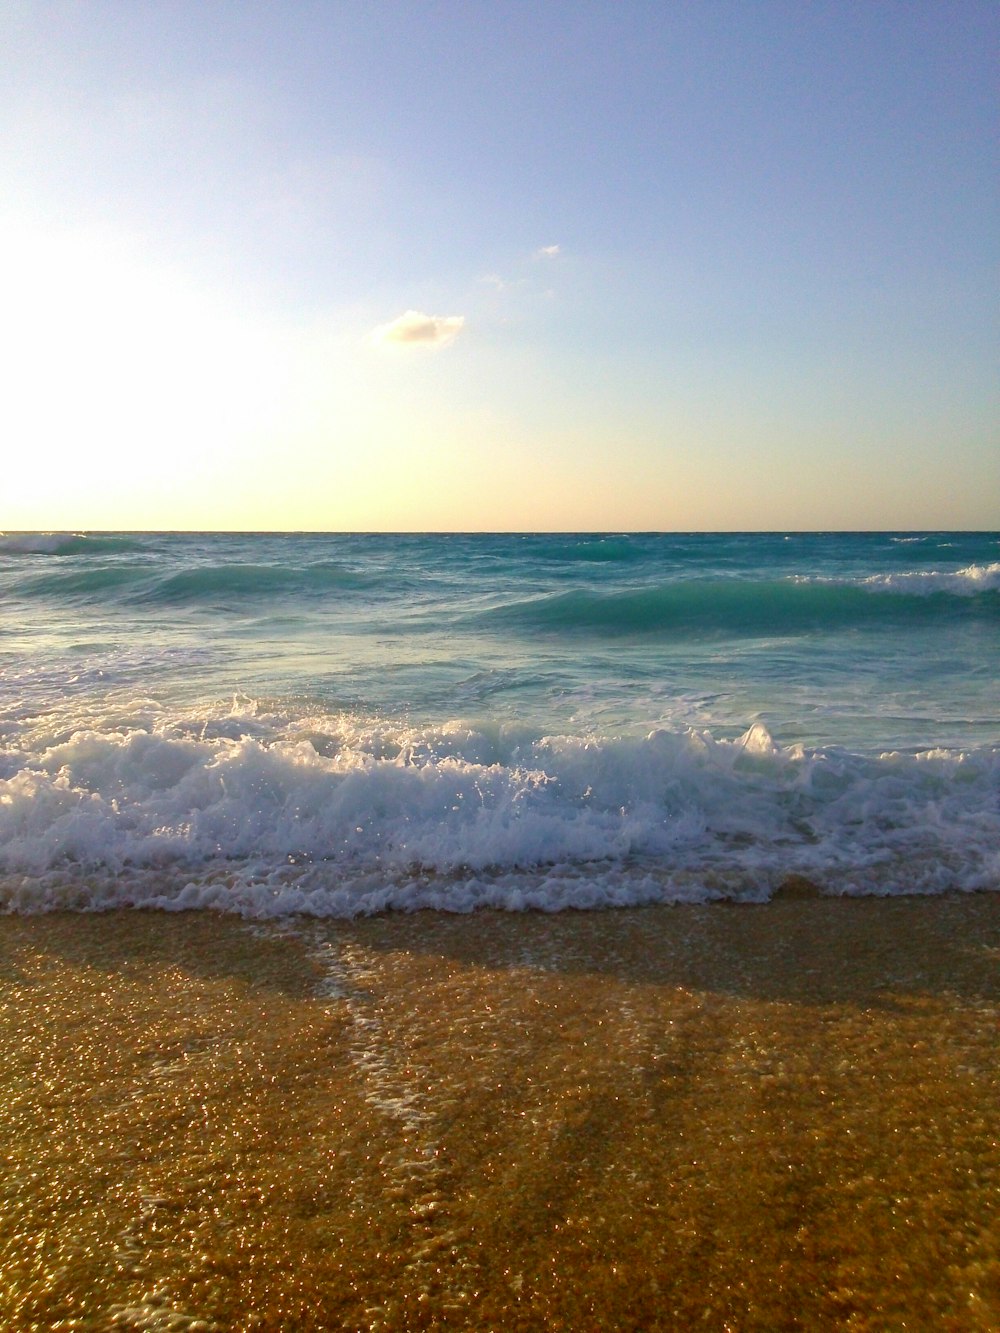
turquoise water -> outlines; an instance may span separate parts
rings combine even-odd
[[[486,901],[513,908],[768,894],[786,873],[807,873],[837,893],[998,887],[1000,540],[998,534],[531,535],[9,534],[0,538],[0,865],[7,907],[156,902],[264,913],[299,911],[346,913],[426,904],[463,910]]]

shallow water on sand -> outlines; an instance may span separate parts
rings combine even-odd
[[[0,1318],[8,1328],[280,1329],[371,1328],[657,1329],[794,1327],[992,1329],[1000,1318],[997,1029],[1000,914],[995,894],[952,899],[780,900],[761,908],[682,908],[550,917],[485,914],[473,920],[432,914],[281,928],[249,927],[201,916],[139,913],[1,920],[3,1187]]]

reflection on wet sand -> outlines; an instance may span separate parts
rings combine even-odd
[[[203,915],[118,914],[0,920],[2,1185],[0,1323],[12,1329],[564,1329],[995,1328],[1000,1320],[1000,1155],[997,1151],[1000,898],[981,895],[951,899],[781,900],[764,907],[659,908],[607,913],[393,917],[268,929]]]

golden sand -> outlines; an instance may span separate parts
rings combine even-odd
[[[282,934],[207,915],[120,914],[0,919],[0,1328],[9,1329],[293,1330],[466,1328],[508,1330],[983,1330],[1000,1328],[1000,968],[1000,896],[834,901],[804,897],[757,907],[658,908],[600,913],[387,917],[355,923],[300,924]]]

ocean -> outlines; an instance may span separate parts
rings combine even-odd
[[[789,877],[804,877],[829,895],[883,895],[1000,888],[1000,534],[964,533],[439,535],[93,533],[0,535],[0,909],[17,912],[133,906],[224,911],[248,917],[348,917],[390,910],[546,909],[769,898]]]

